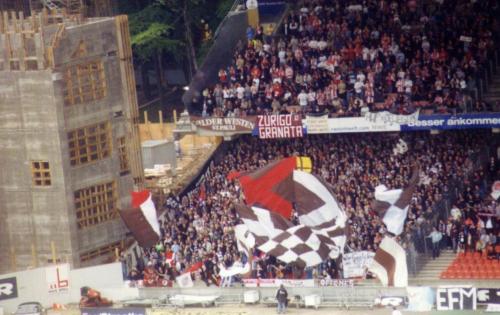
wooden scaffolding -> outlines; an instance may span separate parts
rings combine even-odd
[[[53,51],[57,48],[65,30],[65,26],[66,22],[77,24],[81,23],[82,19],[81,15],[68,15],[65,10],[48,10],[44,9],[38,13],[32,12],[31,16],[25,16],[23,11],[16,12],[12,11],[6,11],[0,12],[0,70],[15,71],[33,71],[46,69],[54,66]],[[44,26],[58,24],[56,32],[52,34],[48,46],[42,30]]]
[[[99,17],[114,16],[114,0],[0,0],[0,11],[6,11],[23,12],[24,16],[27,17],[33,12],[41,12],[45,9],[49,11],[57,10],[58,11],[64,10],[67,14],[74,15],[78,14],[87,17]]]
[[[125,14],[115,17],[118,43],[118,50],[120,61],[121,76],[123,83],[123,88],[122,92],[124,96],[125,102],[129,105],[125,108],[125,115],[129,122],[127,133],[127,145],[130,167],[133,176],[136,189],[144,189],[144,174],[141,151],[141,146],[139,134],[139,113],[137,100],[135,78],[133,64],[133,58],[130,39],[130,35],[128,23],[128,18]]]

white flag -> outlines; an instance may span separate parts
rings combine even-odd
[[[375,274],[384,286],[404,287],[408,287],[408,276],[405,250],[391,237],[385,236],[382,241],[376,253],[371,266],[369,267],[369,271]]]
[[[180,276],[176,277],[176,281],[180,288],[190,288],[194,286],[191,276],[191,273],[189,272],[187,273],[181,274]]]

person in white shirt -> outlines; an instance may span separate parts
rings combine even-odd
[[[236,94],[238,99],[241,100],[244,98],[245,88],[242,86],[238,84],[238,87],[236,89]]]
[[[413,82],[412,81],[408,76],[404,82],[404,86],[405,92],[407,95],[410,95],[412,91]]]
[[[356,96],[357,97],[362,98],[362,94],[364,86],[364,84],[360,81],[359,80],[354,83],[354,88]]]
[[[303,90],[299,93],[297,97],[299,102],[299,105],[304,108],[305,107],[308,105],[308,94]]]
[[[432,232],[427,236],[427,238],[431,238],[432,244],[432,253],[434,261],[437,257],[439,257],[440,246],[440,242],[442,238],[442,233],[437,230],[436,227],[434,227]]]

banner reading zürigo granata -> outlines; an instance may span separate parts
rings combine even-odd
[[[300,115],[290,114],[285,115],[261,115],[257,116],[257,128],[259,139],[293,138],[304,137],[304,132],[302,124],[302,120]]]

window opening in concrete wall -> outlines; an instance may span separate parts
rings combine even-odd
[[[31,166],[32,177],[33,185],[36,186],[51,186],[51,179],[50,166],[48,161],[32,161]]]
[[[63,90],[65,106],[67,106],[90,102],[103,99],[107,94],[107,88],[103,63],[99,61],[95,61],[82,64],[75,65],[66,69],[64,73],[64,81],[66,84]]]
[[[115,219],[117,216],[117,195],[116,182],[112,181],[76,190],[74,193],[74,198],[78,229],[81,229]]]
[[[111,135],[109,122],[104,122],[71,131],[67,133],[70,159],[70,165],[75,166],[80,165],[106,158],[110,156],[111,152]]]
[[[126,175],[130,173],[130,169],[129,164],[127,152],[126,142],[126,138],[124,137],[120,137],[116,140],[118,140],[118,149],[120,161],[120,175]]]

